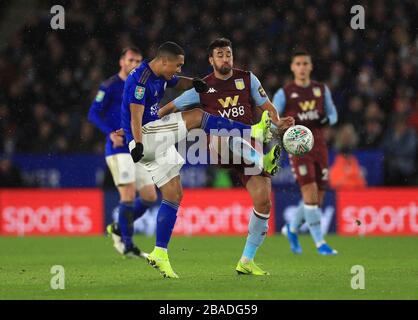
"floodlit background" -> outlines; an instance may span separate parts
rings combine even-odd
[[[365,30],[352,30],[350,8],[357,3],[349,1],[191,1],[133,1],[129,0],[73,1],[40,1],[0,1],[0,187],[4,188],[2,192],[0,234],[102,233],[104,224],[112,219],[112,211],[118,199],[103,158],[104,136],[87,121],[87,113],[101,82],[118,71],[118,56],[125,46],[134,45],[140,48],[145,58],[152,58],[158,45],[167,40],[176,41],[186,49],[186,60],[182,74],[202,77],[211,72],[207,59],[207,46],[215,37],[229,37],[233,43],[235,67],[250,70],[258,76],[270,98],[282,86],[292,79],[289,68],[290,54],[294,49],[305,49],[312,53],[314,60],[313,79],[325,82],[331,90],[339,115],[339,124],[326,130],[326,137],[331,154],[330,190],[327,195],[324,211],[324,231],[345,233],[418,234],[416,207],[418,192],[413,186],[417,186],[418,72],[417,1],[368,1],[360,3],[366,11]],[[275,223],[274,230],[279,231],[285,220],[291,216],[299,200],[299,193],[284,154],[281,172],[273,178]],[[183,183],[187,190],[206,188],[221,188],[221,194],[230,200],[229,190],[237,185],[237,178],[215,167],[186,165],[182,172]],[[74,210],[84,205],[91,209],[91,229],[68,229],[63,222],[50,229],[54,209],[66,200]],[[354,175],[364,177],[364,199],[344,189],[351,187],[349,175],[340,184],[334,179],[346,170],[345,166],[332,169],[336,159],[342,151],[360,164]],[[204,226],[218,217],[203,219],[206,209],[189,197],[183,206],[198,207],[187,222],[187,231],[176,230],[180,233],[211,233]],[[65,9],[65,30],[52,30],[50,7],[60,3]],[[138,231],[152,235],[155,221],[152,210],[137,226]],[[63,200],[43,192],[65,192],[69,188],[79,194],[74,201],[59,193]],[[205,190],[205,195],[215,206],[219,198],[217,191]],[[363,217],[363,229],[352,228],[352,217]],[[17,210],[29,206],[31,210],[7,215],[5,209],[11,206]],[[16,194],[9,188],[32,188],[24,193],[30,200]],[[243,200],[238,202],[244,212],[252,206]],[[49,207],[50,212],[44,216],[37,210],[41,206]],[[180,93],[169,91],[165,100],[170,100]],[[246,229],[235,230],[231,225],[227,232],[245,233]],[[212,227],[214,234],[222,233],[222,227]],[[408,215],[399,216],[401,208],[407,208]],[[384,206],[392,209],[382,212]]]

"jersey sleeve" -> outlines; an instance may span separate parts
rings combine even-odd
[[[102,84],[99,88],[98,92],[89,110],[88,116],[88,120],[94,124],[97,128],[107,135],[111,133],[114,130],[109,126],[108,126],[104,120],[103,115],[109,105],[109,98],[110,92],[109,88]]]
[[[190,107],[196,105],[200,103],[200,96],[193,87],[192,89],[186,91],[174,100],[173,103],[177,109],[182,110],[187,109],[187,107]]]
[[[175,75],[171,78],[173,79],[168,80],[167,83],[167,87],[172,88],[176,86],[179,81],[179,77]]]
[[[338,120],[338,116],[337,112],[336,107],[332,99],[331,93],[328,87],[326,85],[325,88],[325,109],[327,116],[328,116],[330,125],[332,125],[336,124]]]
[[[258,78],[252,73],[250,73],[251,87],[251,95],[254,101],[256,106],[260,106],[264,104],[265,102],[269,101],[269,99],[267,95]]]
[[[127,80],[130,82],[125,85],[126,87],[127,85],[127,100],[128,104],[133,104],[144,105],[145,107],[147,91],[146,85],[137,83],[136,81],[132,80]]]
[[[275,94],[273,98],[273,104],[280,116],[281,115],[282,115],[285,109],[286,100],[284,91],[281,87]]]

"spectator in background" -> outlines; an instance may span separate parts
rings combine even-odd
[[[0,156],[0,188],[14,188],[23,187],[24,185],[22,177],[19,169],[15,166],[13,164],[9,158],[5,156]]]
[[[96,135],[94,128],[87,120],[83,119],[80,130],[80,137],[75,143],[73,147],[78,153],[91,153],[92,151],[97,154],[102,154],[104,151],[104,143],[100,140],[102,140],[100,135]]]
[[[418,145],[417,134],[412,128],[408,127],[405,116],[401,115],[397,115],[393,118],[392,124],[383,141],[382,146],[385,158],[385,185],[410,185],[414,183],[416,172],[416,159],[418,151]]]
[[[343,115],[342,120],[344,123],[349,123],[353,124],[357,132],[360,132],[362,128],[363,122],[364,107],[364,103],[362,97],[357,95],[355,95],[349,99],[348,106],[348,110],[345,111]]]
[[[316,52],[314,78],[329,85],[341,116],[340,125],[351,123],[361,137],[359,146],[365,150],[378,147],[387,130],[386,119],[394,112],[408,116],[410,124],[418,130],[418,59],[418,31],[415,25],[418,1],[365,1],[364,5],[380,8],[367,17],[367,28],[362,32],[351,29],[347,22],[350,17],[350,2],[342,0],[328,1],[250,1],[237,11],[236,0],[215,1],[183,0],[172,5],[166,0],[157,1],[115,0],[66,1],[66,18],[73,25],[64,32],[51,31],[49,19],[42,18],[42,13],[56,3],[51,0],[45,0],[38,4],[38,12],[29,1],[27,9],[33,13],[17,32],[12,33],[0,51],[0,153],[16,153],[45,152],[52,153],[101,152],[104,144],[95,141],[83,120],[87,112],[85,108],[95,96],[103,74],[109,74],[117,67],[114,63],[123,47],[141,44],[145,57],[155,56],[156,44],[168,39],[184,44],[188,56],[183,73],[205,75],[211,72],[207,66],[205,48],[207,43],[221,36],[231,37],[237,49],[236,63],[238,67],[252,70],[258,74],[266,92],[271,96],[276,88],[282,86],[291,79],[288,65],[291,52],[296,48]],[[327,139],[331,146],[339,127],[328,129]],[[167,100],[176,98],[168,90]],[[97,130],[93,128],[93,136],[100,137]],[[5,11],[8,5],[3,0]],[[257,42],[257,49],[252,48]],[[375,103],[380,111],[376,111]]]
[[[408,119],[408,125],[414,128],[416,133],[418,134],[418,93],[417,91],[413,110],[412,110],[410,115]]]
[[[331,167],[330,170],[329,182],[331,187],[335,189],[355,189],[362,188],[367,185],[357,158],[352,153],[353,149],[356,148],[358,141],[358,137],[352,124],[344,124],[338,132],[335,142],[335,147],[337,151],[334,163]]]
[[[363,128],[361,132],[361,137],[359,147],[364,149],[371,148],[377,148],[380,146],[384,128],[385,124],[385,115],[381,109],[380,110],[379,104],[375,102],[370,102],[366,108],[364,118],[364,124]]]

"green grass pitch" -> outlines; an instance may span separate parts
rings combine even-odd
[[[244,245],[245,237],[174,237],[170,245],[170,262],[181,279],[164,279],[142,259],[131,260],[123,259],[112,247],[111,239],[103,237],[57,238],[0,238],[0,299],[217,299],[413,299],[418,299],[418,237],[367,238],[328,236],[328,241],[341,253],[335,257],[324,257],[317,254],[309,236],[300,236],[304,251],[302,255],[296,256],[290,252],[287,240],[281,235],[267,238],[257,255],[256,261],[272,274],[267,277],[238,276],[234,270]],[[65,269],[65,290],[52,290],[49,283],[54,275],[50,273],[52,265],[62,265]],[[351,268],[355,265],[362,265],[365,270],[365,289],[352,290],[351,285]],[[138,235],[135,240],[140,247],[150,251],[155,239]]]

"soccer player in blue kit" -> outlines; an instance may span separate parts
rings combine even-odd
[[[120,202],[118,206],[119,215],[118,222],[108,226],[108,231],[112,236],[115,249],[120,253],[128,257],[146,257],[146,253],[142,252],[132,241],[133,229],[133,222],[144,214],[149,207],[157,200],[157,195],[155,186],[149,173],[143,166],[135,166],[130,155],[128,146],[124,138],[117,135],[114,131],[120,128],[122,95],[126,79],[131,71],[142,62],[142,55],[138,48],[134,47],[128,47],[123,50],[119,60],[120,69],[118,73],[110,77],[101,84],[95,99],[90,108],[88,118],[92,123],[106,135],[106,142],[105,153],[106,161],[120,196]],[[118,226],[126,227],[126,231],[122,234]],[[135,198],[136,194],[136,190],[138,190],[140,197]]]
[[[122,106],[121,123],[122,129],[119,134],[125,135],[134,162],[143,165],[150,173],[154,182],[161,192],[163,199],[157,215],[156,246],[147,258],[148,263],[158,270],[166,278],[179,278],[170,265],[167,249],[176,220],[178,208],[182,198],[182,188],[179,173],[184,161],[173,145],[186,138],[188,131],[195,128],[202,128],[205,133],[215,135],[230,135],[227,130],[234,130],[244,134],[248,129],[254,139],[265,141],[270,133],[271,120],[267,111],[263,112],[260,122],[252,126],[210,114],[198,109],[170,114],[160,119],[158,115],[159,104],[164,95],[166,87],[172,87],[181,90],[187,90],[194,87],[197,93],[206,92],[209,88],[202,79],[181,77],[176,74],[181,72],[185,57],[184,50],[174,42],[166,42],[159,47],[155,58],[149,62],[145,61],[128,76],[124,89]]]

